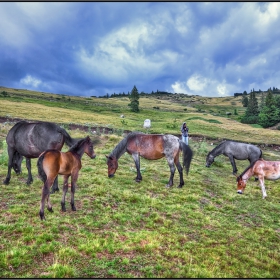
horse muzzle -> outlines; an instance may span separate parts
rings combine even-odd
[[[109,179],[110,178],[114,177],[114,174],[108,174]]]
[[[239,194],[243,194],[243,191],[241,190],[237,190],[238,195]]]
[[[92,157],[91,155],[91,159],[97,158],[96,157],[95,153]]]

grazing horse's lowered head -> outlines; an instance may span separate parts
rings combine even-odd
[[[108,169],[108,176],[109,178],[113,177],[115,173],[118,168],[118,161],[116,157],[114,156],[107,156],[106,154]]]
[[[237,178],[237,193],[239,194],[243,194],[244,191],[246,186],[246,182],[242,179],[242,176],[236,176]]]
[[[209,168],[214,161],[214,157],[215,158],[210,152],[207,156],[206,161],[206,165],[205,166]]]

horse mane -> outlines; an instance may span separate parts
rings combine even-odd
[[[72,145],[68,151],[69,152],[75,152],[80,145],[85,141],[87,140],[87,137],[83,138],[79,140],[73,145]]]
[[[144,134],[144,133],[136,131],[137,132],[132,132],[130,133],[118,143],[112,152],[110,153],[109,157],[116,157],[118,160],[126,151],[127,143],[130,138],[136,135],[140,134]]]
[[[242,179],[242,176],[251,168],[255,165],[258,160],[254,162],[249,165],[237,178],[237,179],[240,178]],[[259,160],[263,160],[261,157]]]
[[[211,155],[209,154],[215,152],[219,147],[227,141],[229,140],[223,140],[222,142],[213,149],[210,151],[209,152],[207,156]]]

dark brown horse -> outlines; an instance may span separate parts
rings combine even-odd
[[[237,192],[242,195],[245,189],[247,180],[253,176],[257,177],[259,180],[264,200],[267,197],[265,185],[264,183],[264,179],[271,180],[278,180],[280,177],[280,161],[267,161],[261,158],[246,168],[240,176],[237,176]]]
[[[171,187],[173,184],[173,180],[176,166],[180,175],[180,183],[177,187],[181,188],[184,184],[183,175],[183,169],[179,160],[179,154],[181,150],[183,153],[183,165],[185,168],[187,175],[188,173],[193,154],[191,149],[177,137],[172,135],[152,134],[145,134],[138,132],[132,132],[118,144],[107,158],[108,172],[108,177],[113,177],[118,167],[118,160],[125,152],[129,153],[133,157],[137,171],[137,177],[135,178],[136,182],[140,182],[142,180],[142,176],[140,172],[140,156],[149,160],[155,160],[166,157],[169,165],[171,174],[170,175],[169,181],[166,187]]]
[[[37,122],[29,123],[25,121],[20,121],[13,126],[10,130],[7,135],[6,140],[8,147],[9,162],[8,163],[8,171],[4,184],[8,185],[10,181],[11,175],[11,168],[13,168],[18,175],[21,171],[21,162],[24,156],[26,159],[26,166],[28,170],[28,176],[27,185],[31,184],[33,180],[31,172],[31,158],[38,158],[41,153],[48,149],[52,149],[61,150],[65,142],[69,147],[70,147],[76,143],[79,139],[73,139],[66,131],[66,130],[54,123],[46,122]],[[56,179],[52,190],[58,190],[57,180]]]
[[[93,144],[89,136],[85,138],[80,140],[65,153],[57,150],[48,150],[41,154],[37,162],[38,171],[39,175],[44,183],[42,190],[42,196],[39,215],[40,215],[41,220],[45,219],[44,212],[45,200],[47,199],[48,204],[47,209],[51,212],[53,212],[52,207],[50,203],[50,188],[58,174],[64,175],[63,192],[61,203],[62,211],[66,211],[65,204],[65,198],[68,188],[68,180],[71,175],[71,206],[73,211],[77,211],[74,204],[74,195],[76,187],[76,183],[78,178],[78,173],[82,166],[81,159],[85,152],[90,158],[95,158],[96,156],[93,148]]]

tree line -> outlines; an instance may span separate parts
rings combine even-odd
[[[103,96],[99,96],[99,98],[110,98],[125,97],[129,97],[131,94],[131,92],[129,92],[126,94],[125,92],[121,93],[115,93],[114,91],[114,93],[110,95],[110,94],[107,93],[107,94]],[[153,91],[150,93],[146,93],[142,91],[143,92],[137,93],[141,96],[148,95],[172,95],[174,94],[169,92],[163,91],[162,91],[156,90],[158,91]],[[94,97],[93,95],[92,97]]]
[[[272,87],[268,88],[266,92],[271,91],[276,94],[278,94],[279,93],[280,95],[280,90],[280,89],[279,89],[276,87],[270,88]],[[244,93],[234,93],[234,95],[235,97],[244,95],[248,95],[247,91],[242,92]],[[256,91],[253,89],[255,88],[251,89],[251,92],[260,93],[264,92],[260,89],[257,91]]]
[[[279,90],[275,87],[273,91],[270,87],[267,93],[262,92],[259,104],[255,91],[251,91],[249,95],[243,95],[242,101],[243,107],[247,107],[244,115],[241,119],[241,123],[254,124],[258,124],[265,128],[273,126],[280,122],[280,96],[272,93]]]

